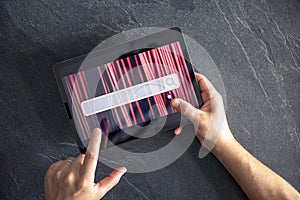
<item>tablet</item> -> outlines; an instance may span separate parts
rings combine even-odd
[[[127,42],[104,49],[99,49],[89,54],[58,63],[54,67],[54,72],[66,111],[74,130],[79,148],[83,152],[93,129],[99,126],[108,138],[114,144],[118,144],[139,137],[142,131],[145,135],[152,132],[160,132],[176,128],[183,119],[170,105],[171,100],[177,97],[187,101],[197,108],[201,107],[202,101],[199,89],[189,57],[182,33],[179,28],[171,28],[136,40]]]

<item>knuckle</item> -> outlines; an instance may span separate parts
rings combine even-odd
[[[182,102],[180,105],[180,109],[182,114],[184,114],[184,115],[189,113],[190,112],[190,108],[187,104]]]
[[[95,156],[89,151],[87,151],[85,155],[85,159],[95,160]]]
[[[51,170],[51,166],[46,172],[44,178],[51,178],[53,175],[54,174],[52,168]]]
[[[111,185],[116,185],[119,181],[119,180],[115,178],[113,179],[112,179],[111,183],[113,184]]]
[[[74,161],[74,162],[79,164],[82,165],[84,161],[85,155],[86,154],[81,154],[75,158]]]
[[[71,186],[73,182],[73,178],[72,174],[69,174],[65,176],[63,182],[66,187],[70,187]]]
[[[77,186],[77,190],[82,190],[86,187],[87,183],[88,182],[84,179],[83,179],[79,181],[78,180]]]
[[[116,177],[109,176],[110,178],[110,182],[114,185],[116,185],[119,181],[120,180]]]
[[[58,180],[60,179],[61,172],[59,171],[58,171],[54,174],[54,178]]]

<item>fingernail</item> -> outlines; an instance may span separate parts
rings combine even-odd
[[[177,108],[179,106],[180,102],[180,100],[178,99],[174,99],[171,101],[171,105],[175,108]]]
[[[122,175],[126,173],[127,171],[128,170],[124,167],[119,167],[121,168],[116,169],[122,173]]]
[[[101,134],[102,132],[103,131],[99,128],[94,128],[93,131],[94,133]]]

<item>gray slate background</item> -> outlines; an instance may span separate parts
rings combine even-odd
[[[229,2],[213,0],[197,1],[183,1],[179,0],[159,1],[142,0],[137,2],[132,0],[114,1],[79,1],[75,0],[63,1],[39,0],[1,0],[0,5],[0,71],[1,140],[0,169],[0,199],[43,199],[43,175],[52,162],[72,156],[76,156],[78,152],[57,88],[51,67],[57,62],[86,53],[106,38],[124,30],[146,26],[165,27],[180,26],[185,34],[195,39],[207,50],[216,63],[223,77],[227,94],[227,114],[231,129],[240,143],[256,157],[282,176],[300,191],[300,143],[299,139],[300,113],[300,1],[243,1]],[[200,160],[197,156],[200,145],[196,140],[184,155],[178,160],[164,169],[150,173],[140,174],[126,174],[118,186],[108,193],[104,199],[246,199],[245,195],[233,179],[212,155]],[[100,164],[97,173],[97,180],[103,177],[112,170]],[[144,143],[134,141],[140,146]]]

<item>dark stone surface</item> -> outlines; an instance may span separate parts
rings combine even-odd
[[[78,152],[68,121],[63,108],[52,71],[52,67],[56,62],[77,56],[88,52],[104,39],[117,33],[132,28],[148,26],[163,27],[177,26],[182,28],[183,32],[197,40],[211,54],[223,77],[227,94],[227,114],[231,129],[241,144],[260,160],[291,183],[296,189],[300,190],[300,143],[299,139],[300,117],[300,7],[299,1],[231,1],[181,1],[177,0],[161,1],[142,0],[138,2],[130,0],[118,1],[79,1],[75,0],[65,1],[35,0],[24,1],[18,0],[1,0],[0,5],[0,57],[1,69],[0,77],[1,135],[0,144],[1,148],[0,161],[0,199],[43,199],[43,175],[52,162],[72,156],[76,156]],[[104,199],[246,199],[245,195],[233,179],[216,159],[211,155],[200,160],[197,156],[200,145],[196,140],[184,155],[170,166],[156,172],[141,174],[126,174],[118,186],[108,193]],[[101,178],[112,170],[100,164],[97,173],[97,179]]]

